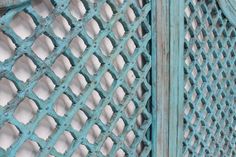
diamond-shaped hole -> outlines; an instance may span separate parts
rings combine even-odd
[[[142,54],[138,56],[137,61],[137,65],[140,70],[142,70],[146,64],[146,62],[147,62],[144,54],[142,52]]]
[[[61,79],[67,74],[71,67],[70,60],[69,62],[68,58],[63,55],[60,55],[56,60],[52,66],[52,69],[55,74]]]
[[[5,150],[6,150],[15,142],[19,135],[19,131],[18,130],[15,126],[7,122],[5,122],[3,126],[0,129],[0,147],[4,149]]]
[[[87,47],[87,46],[84,41],[83,39],[78,36],[74,38],[73,39],[71,42],[69,48],[70,46],[71,51],[76,58],[77,56],[77,58],[81,56]]]
[[[77,74],[73,79],[70,85],[70,87],[73,93],[77,96],[81,95],[80,94],[85,88],[87,84],[87,82],[85,78],[82,74]]]
[[[32,48],[32,49],[37,56],[43,60],[53,51],[54,47],[54,46],[50,38],[43,34],[39,36],[35,41],[31,48]]]
[[[88,118],[85,113],[81,110],[79,110],[74,116],[71,122],[71,125],[75,130],[80,131],[85,124],[88,119]]]
[[[100,116],[100,120],[105,124],[108,124],[109,123],[112,116],[114,112],[113,111],[110,105],[106,105],[106,106],[103,110],[103,111]]]
[[[113,64],[114,66],[118,73],[119,72],[123,69],[123,68],[125,64],[125,62],[122,56],[120,55],[119,55],[114,59]]]
[[[55,87],[55,86],[49,77],[45,76],[43,76],[37,83],[37,84],[33,89],[33,91],[40,99],[45,100],[50,96]]]
[[[136,77],[132,70],[129,70],[126,77],[126,81],[130,87],[132,85],[136,78]]]
[[[142,126],[144,122],[144,117],[142,113],[138,115],[136,119],[136,124],[138,128],[142,127]]]
[[[114,25],[112,29],[114,33],[116,38],[118,39],[124,36],[125,32],[124,28],[121,22],[117,21]]]
[[[1,53],[0,58],[0,62],[2,62],[11,57],[12,57],[15,51],[16,46],[15,45],[10,38],[1,31],[0,32],[0,51]]]
[[[125,152],[121,149],[120,149],[116,152],[116,156],[114,157],[126,157],[126,156]]]
[[[112,148],[114,143],[110,137],[108,137],[103,144],[102,148],[101,146],[101,151],[103,155],[107,156],[110,152]]]
[[[93,39],[99,34],[100,30],[100,28],[97,21],[93,18],[86,24],[85,28],[86,27],[87,34]]]
[[[125,94],[124,90],[120,87],[118,87],[114,93],[113,96],[113,101],[117,104],[122,104],[122,102],[125,96]]]
[[[73,157],[79,157],[77,156],[82,157],[86,157],[89,152],[86,146],[84,145],[80,145],[78,149],[72,156]]]
[[[109,4],[106,3],[105,2],[101,8],[101,16],[104,21],[107,22],[112,18],[113,14],[112,8],[111,8]]]
[[[4,106],[8,104],[6,103],[8,103],[15,97],[17,93],[17,89],[13,82],[5,78],[1,78],[0,81],[0,106]]]
[[[101,99],[100,95],[99,94],[96,90],[93,90],[93,91],[88,98],[86,102],[86,104],[90,109],[94,110],[99,103]]]
[[[137,0],[138,5],[141,9],[142,8],[146,5],[145,4],[149,2],[150,1],[142,0]]]
[[[28,140],[25,142],[24,143],[17,152],[16,155],[16,157],[23,157],[21,156],[28,157],[34,157],[38,156],[39,152],[40,152],[39,150],[40,148],[36,142],[29,140]]]
[[[58,37],[62,39],[63,38],[67,35],[71,28],[68,22],[63,16],[59,15],[60,16],[57,16],[53,22],[52,27],[53,27],[53,31]]]
[[[98,59],[95,55],[92,55],[89,59],[86,64],[86,68],[88,72],[92,75],[95,75],[93,74],[97,73],[98,69],[100,68],[101,64]]]
[[[126,12],[126,16],[128,20],[130,23],[135,21],[136,17],[136,16],[132,8],[129,7]]]
[[[36,26],[34,22],[30,16],[24,12],[19,12],[21,13],[16,14],[13,18],[10,24],[11,28],[13,29],[15,33],[23,39],[25,39],[25,38],[30,36],[33,33]]]
[[[31,59],[24,55],[18,59],[15,63],[13,67],[13,72],[18,79],[24,82],[25,82],[32,76],[35,71],[36,67],[34,63],[33,63]]]
[[[57,100],[54,106],[54,111],[60,116],[64,116],[66,112],[68,112],[72,104],[71,100],[64,94],[62,94]]]
[[[26,124],[32,120],[35,116],[37,112],[38,108],[34,101],[31,100],[27,98],[25,98],[18,106],[14,113],[14,117],[20,122],[24,124]]]
[[[33,0],[32,2],[32,6],[35,11],[41,16],[44,18],[48,16],[52,11],[54,7],[52,6],[54,5],[52,5],[50,0]]]
[[[131,103],[130,101],[125,110],[125,112],[128,117],[132,116],[135,110],[135,104],[133,102],[132,100]]]
[[[140,39],[144,38],[147,33],[148,33],[148,29],[143,21],[141,24],[137,29],[137,34]]]
[[[106,37],[104,38],[103,38],[100,44],[100,48],[102,52],[105,56],[109,56],[109,55],[112,51],[113,50],[113,46],[110,40],[108,40],[110,39]]]
[[[148,90],[144,83],[143,83],[137,88],[136,93],[139,100],[143,100],[145,94]]]
[[[58,152],[62,154],[64,154],[66,151],[70,146],[73,140],[73,138],[70,132],[66,131],[59,137],[59,138],[54,147],[56,150]]]
[[[47,140],[49,136],[53,133],[56,128],[56,124],[57,124],[53,118],[49,116],[45,116],[41,121],[35,131],[35,134],[39,137],[45,140]]]
[[[87,135],[87,137],[86,137],[89,143],[93,144],[97,141],[96,140],[99,136],[101,132],[101,130],[96,124],[94,125],[92,126],[94,127],[91,127]]]
[[[141,155],[145,148],[144,142],[142,141],[143,142],[139,143],[136,149],[136,152],[137,156],[141,156]]]
[[[124,121],[120,118],[117,122],[115,128],[113,129],[113,133],[117,136],[119,136],[123,131],[125,127],[125,125]]]
[[[110,88],[114,80],[112,76],[109,72],[106,72],[101,79],[100,83],[102,88],[104,89],[102,90],[108,91]]]
[[[132,55],[134,52],[136,48],[136,45],[132,39],[128,39],[126,46],[127,49],[130,55]]]
[[[125,144],[130,147],[131,147],[132,143],[134,142],[135,136],[134,132],[132,130],[126,135]]]
[[[72,15],[73,16],[78,20],[82,19],[85,13],[86,13],[86,9],[82,1],[83,0],[71,0],[70,3],[70,11]]]

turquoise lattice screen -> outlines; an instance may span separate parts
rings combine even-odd
[[[49,0],[15,1],[21,3],[10,6],[14,1],[9,0],[10,4],[1,4],[0,31],[0,139],[0,156],[14,157],[29,156],[53,156],[58,157],[63,156],[109,156],[113,157],[132,156],[150,156],[152,151],[151,130],[152,126],[151,93],[152,88],[151,77],[151,66],[154,62],[151,52],[152,40],[151,8],[152,4],[150,0]]]
[[[201,0],[185,0],[185,13],[184,17],[185,27],[184,56],[185,61],[184,68],[185,81],[184,100],[184,113],[183,156],[200,156],[236,157],[236,110],[236,81],[235,77],[236,71],[236,28],[231,24],[235,23],[235,16],[226,17],[223,11],[226,8],[220,8],[220,1],[222,5],[231,2],[231,1],[221,1],[211,0],[207,1]],[[233,16],[233,10],[226,10],[225,13],[231,13]],[[232,6],[235,3],[232,0]],[[234,19],[231,21],[228,19]]]

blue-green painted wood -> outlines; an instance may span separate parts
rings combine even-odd
[[[236,29],[235,25],[236,19],[235,12],[232,10],[236,4],[236,0],[213,0],[209,1],[201,0],[185,0],[184,18],[185,32],[183,36],[184,40],[184,109],[183,111],[184,115],[183,122],[184,120],[183,145],[183,154],[179,156],[190,157],[215,156],[236,157],[236,71]]]
[[[17,89],[17,93],[13,99],[3,106],[0,106],[0,127],[3,128],[8,124],[15,126],[20,133],[15,141],[6,149],[0,149],[1,156],[14,157],[21,148],[24,143],[28,140],[36,142],[40,149],[38,156],[43,157],[50,155],[58,157],[65,157],[70,156],[77,151],[81,144],[87,148],[89,157],[96,156],[105,156],[101,151],[104,143],[109,137],[113,142],[112,148],[107,156],[114,157],[120,148],[125,154],[125,156],[137,157],[137,147],[141,146],[141,151],[139,156],[157,156],[156,151],[156,125],[152,123],[156,123],[156,78],[155,80],[156,69],[151,69],[156,63],[156,52],[155,44],[151,43],[156,41],[155,28],[157,24],[151,25],[155,20],[156,14],[150,11],[155,9],[155,1],[147,0],[139,0],[119,1],[107,0],[91,1],[81,0],[86,10],[82,19],[78,20],[72,15],[69,9],[70,0],[50,0],[53,10],[45,17],[40,16],[30,3],[25,3],[27,0],[9,1],[1,1],[0,6],[7,9],[0,19],[0,31],[12,41],[16,47],[12,56],[0,63],[0,80],[6,79],[12,82]],[[13,30],[10,23],[18,13],[25,13],[32,19],[36,27],[28,37],[23,38]],[[19,105],[25,98],[32,100],[37,106],[38,110],[35,116],[29,123],[25,124],[18,121],[13,115]],[[16,77],[13,71],[13,66],[22,56],[26,56],[35,64],[36,69],[31,77],[25,82]],[[53,43],[54,48],[50,54],[44,59],[40,58],[37,53],[32,50],[34,43],[41,35],[45,35]],[[56,122],[56,128],[47,140],[40,138],[35,132],[40,123],[45,116],[49,116]],[[46,77],[50,79],[55,86],[49,97],[45,100],[41,99],[34,90],[42,77]],[[69,60],[71,67],[63,78],[59,78],[56,73],[52,70],[52,66],[60,55],[64,56]],[[54,33],[53,22],[57,16],[61,16],[67,21],[71,28],[65,36],[61,38]],[[66,95],[72,103],[71,107],[64,116],[58,115],[53,106],[62,94]],[[87,46],[80,58],[73,55],[69,47],[72,40],[78,36],[81,38]],[[73,138],[69,148],[64,153],[60,153],[55,149],[55,145],[60,137],[65,132],[69,133]],[[79,95],[77,95],[70,89],[70,84],[78,74],[82,74],[88,84]],[[71,125],[72,119],[79,110],[83,111],[88,118],[85,124],[80,131],[75,130]],[[90,74],[85,66],[92,54],[96,57],[101,65],[95,74]],[[106,57],[99,47],[101,41],[105,36],[112,42],[113,48],[110,54]],[[114,80],[110,88],[106,91],[101,87],[100,83],[103,75],[107,72],[111,73]],[[91,19],[95,20],[100,28],[100,32],[93,39],[89,34],[86,27]],[[109,103],[114,113],[108,124],[104,124],[99,117],[104,112],[103,110]],[[93,91],[97,92],[101,99],[95,109],[91,109],[86,103]],[[98,126],[101,132],[95,143],[90,143],[87,138],[88,133],[94,125]],[[113,13],[112,17],[107,21],[103,20],[100,13],[105,2],[110,7]],[[116,37],[112,27],[119,21],[125,30],[125,34],[120,37]],[[124,68],[118,72],[115,68],[113,62],[119,54],[125,62]],[[119,118],[123,120],[125,127],[123,131],[120,135],[115,135],[113,131]],[[114,100],[114,94],[118,88],[122,88],[125,94],[124,99],[117,104]],[[125,110],[127,106],[132,100],[135,105],[135,111],[131,117],[127,117]],[[125,80],[130,69],[135,75],[135,82],[130,86]],[[136,46],[133,54],[129,54],[125,44],[131,39]],[[133,22],[128,21],[126,12],[128,8],[131,8],[136,16]],[[132,131],[135,137],[131,145],[127,145],[127,135]],[[142,98],[138,98],[136,92],[140,86],[143,91]],[[144,65],[140,69],[137,63],[137,60],[140,55]],[[142,120],[141,125],[136,124],[137,119],[141,114]]]

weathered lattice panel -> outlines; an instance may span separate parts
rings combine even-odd
[[[150,82],[151,56],[151,0],[133,0],[129,1],[117,0],[34,0],[8,9],[1,9],[0,28],[0,115],[0,156],[57,156],[119,156],[149,156],[151,151],[152,143],[150,139],[150,129],[152,122],[152,115],[150,109],[151,86]]]
[[[184,111],[184,139],[183,144],[184,156],[198,156],[236,157],[236,75],[236,29],[224,15],[216,0],[185,0],[185,16],[184,20],[185,24],[185,30],[184,55],[185,63],[184,67],[185,79],[185,89],[184,96],[185,100]]]

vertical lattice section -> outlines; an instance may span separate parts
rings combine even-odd
[[[135,0],[129,1],[113,0],[32,0],[31,3],[25,4],[1,13],[0,24],[0,53],[5,55],[0,55],[0,156],[5,154],[10,157],[17,156],[58,156],[115,156],[119,157],[126,156],[149,156],[151,149],[150,129],[152,117],[149,107],[151,92],[150,78],[151,60],[150,50],[151,42],[151,26],[150,22],[151,2],[147,0]]]
[[[224,16],[216,1],[217,0],[185,0],[185,45],[184,43],[185,52],[184,56],[185,62],[184,70],[185,74],[185,87],[184,126],[184,140],[183,144],[184,148],[184,156],[219,156],[236,157],[236,71],[236,30]]]

